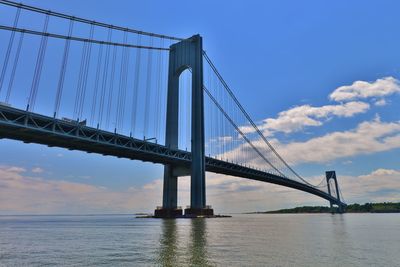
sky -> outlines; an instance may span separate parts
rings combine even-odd
[[[198,33],[204,38],[204,48],[249,114],[278,151],[302,176],[315,183],[322,179],[326,170],[336,170],[342,193],[348,203],[359,202],[400,201],[400,53],[400,37],[398,33],[400,3],[396,1],[254,1],[204,1],[195,4],[190,1],[76,1],[25,0],[24,3],[112,24],[174,36],[188,37]],[[37,145],[0,139],[0,214],[58,214],[151,212],[162,200],[162,166],[154,164]],[[328,205],[326,201],[306,193],[265,183],[207,173],[207,202],[212,205],[217,213],[276,209],[304,205]],[[189,205],[189,179],[184,177],[179,180],[179,205]],[[4,61],[4,52],[0,52],[0,62]]]

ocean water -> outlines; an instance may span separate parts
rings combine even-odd
[[[87,216],[0,216],[0,266],[400,266],[400,214],[347,214],[341,215],[321,214],[315,215],[297,214],[259,215],[234,215],[230,218],[164,220],[160,219],[139,219],[131,215]]]

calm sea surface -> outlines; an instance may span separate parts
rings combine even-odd
[[[175,220],[139,219],[127,215],[99,216],[0,216],[0,266],[171,266],[349,266],[400,266],[400,214],[354,214],[336,215],[322,214],[320,215],[235,215],[231,218],[207,219],[179,219]]]

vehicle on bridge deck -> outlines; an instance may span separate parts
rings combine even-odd
[[[68,122],[71,123],[76,123],[80,125],[81,126],[86,126],[87,122],[87,120],[86,119],[81,121],[72,119],[66,117],[62,117],[62,121]]]

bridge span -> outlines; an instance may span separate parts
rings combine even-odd
[[[0,105],[0,138],[4,138],[22,141],[26,143],[35,143],[49,146],[100,154],[107,156],[112,156],[134,160],[138,160],[161,164],[170,164],[180,168],[181,172],[180,174],[189,175],[192,158],[191,152],[171,148],[152,142],[101,130],[83,125],[77,121],[72,122],[58,119],[3,105]],[[275,184],[303,191],[321,197],[334,204],[339,206],[346,207],[345,203],[339,201],[333,196],[312,186],[270,173],[244,166],[210,157],[206,157],[206,171],[264,182]]]

